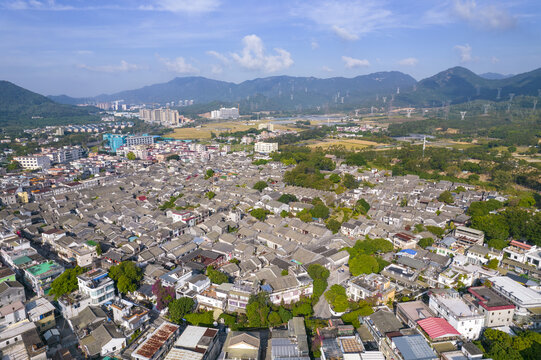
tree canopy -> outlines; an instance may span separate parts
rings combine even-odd
[[[141,268],[137,267],[135,263],[131,261],[124,261],[117,265],[113,266],[109,269],[109,277],[113,279],[116,283],[117,288],[120,293],[126,293],[135,291],[143,277],[143,271]]]
[[[209,278],[212,283],[216,284],[220,284],[224,283],[229,282],[229,277],[224,273],[213,268],[215,267],[209,265],[206,269],[206,274]]]
[[[86,270],[78,266],[74,267],[76,268],[66,270],[51,283],[51,287],[49,293],[54,296],[55,300],[62,296],[70,293],[78,289],[78,283],[77,276],[83,274]]]
[[[262,192],[268,185],[266,181],[259,181],[254,184],[253,189],[255,189],[259,191],[260,192]]]
[[[451,192],[447,190],[445,191],[444,191],[439,195],[438,200],[447,204],[453,204],[454,202],[454,198]]]
[[[170,301],[168,305],[169,317],[171,321],[175,323],[180,324],[185,315],[191,312],[195,304],[194,300],[190,298],[186,297],[181,297],[181,298]]]

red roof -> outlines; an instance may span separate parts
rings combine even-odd
[[[451,325],[446,320],[442,318],[432,317],[420,320],[416,323],[426,332],[431,339],[435,339],[443,337],[461,336],[461,334]]]
[[[510,243],[510,245],[526,250],[530,250],[531,249],[531,245],[514,240],[513,239]]]
[[[147,197],[145,196],[140,196],[139,195],[138,200],[143,201],[147,200]]]

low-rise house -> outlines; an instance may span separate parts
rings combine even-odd
[[[245,312],[246,307],[248,303],[250,296],[255,294],[259,291],[254,287],[253,283],[245,282],[236,282],[231,289],[228,294],[227,301],[227,310],[233,312]]]
[[[108,272],[99,268],[98,269],[94,269],[77,276],[79,289],[79,292],[90,297],[90,305],[95,306],[103,305],[107,302],[112,301],[115,295],[114,294],[115,289],[114,282],[111,278],[108,277]]]
[[[43,296],[47,293],[53,280],[55,279],[64,272],[65,268],[52,260],[50,260],[30,267],[25,269],[24,272],[25,281],[30,285],[36,294]]]
[[[172,348],[166,355],[165,360],[213,360],[217,358],[220,350],[219,338],[217,329],[189,325],[178,338],[174,343]]]
[[[514,304],[491,289],[483,286],[478,287],[470,287],[468,291],[470,295],[465,295],[465,299],[475,305],[481,313],[485,315],[484,327],[495,327],[512,325],[515,310],[515,306]]]
[[[390,280],[383,276],[378,274],[370,274],[366,275],[362,275],[349,280],[347,284],[346,293],[349,298],[356,302],[360,300],[369,298],[374,301],[376,305],[386,304],[390,301],[393,301],[395,296],[395,286],[391,284]]]
[[[310,297],[313,292],[313,280],[307,275],[296,276],[292,275],[287,275],[270,279],[266,285],[270,287],[270,301],[277,305],[282,304],[282,300],[286,304],[297,302],[303,297]]]
[[[25,307],[23,303],[19,301],[4,305],[0,307],[0,331],[4,329],[20,322],[26,319],[26,314]]]
[[[397,358],[403,360],[436,360],[439,358],[422,335],[416,334],[418,335],[412,335],[393,337],[392,340],[392,348]]]
[[[103,357],[117,354],[126,346],[126,337],[120,332],[119,332],[114,324],[103,323],[95,329],[87,336],[81,339],[79,343],[81,348],[87,357],[88,358],[103,358]]]
[[[230,331],[228,334],[222,349],[222,352],[219,356],[218,360],[250,360],[259,359],[260,351],[260,340],[258,332],[248,332]]]
[[[400,303],[396,304],[396,314],[399,319],[404,323],[413,328],[417,326],[417,322],[420,320],[432,317],[434,317],[434,313],[430,309],[424,302],[419,300],[417,301],[412,301]]]
[[[478,245],[482,245],[484,240],[484,232],[482,231],[467,227],[461,226],[457,226],[455,230],[453,235],[457,240],[458,244],[462,246],[467,247],[477,244]]]
[[[120,301],[115,301],[111,306],[113,313],[114,322],[122,327],[129,334],[133,332],[138,329],[142,329],[146,326],[150,319],[149,311],[148,309],[134,304],[130,302],[120,298]]]
[[[497,276],[489,278],[489,280],[492,284],[492,289],[513,303],[516,307],[515,313],[520,316],[528,316],[529,312],[529,309],[533,309],[541,307],[541,293],[522,285],[508,277],[504,276]]]
[[[6,305],[9,304],[20,301],[20,302],[24,302],[26,299],[25,293],[23,285],[16,281],[5,281],[0,284],[0,304]]]
[[[0,267],[0,283],[2,283],[6,281],[16,281],[16,276],[15,272],[11,269],[7,267]]]
[[[302,317],[295,317],[288,321],[287,330],[272,330],[272,337],[270,346],[271,348],[271,360],[284,360],[289,359],[302,360],[306,360],[310,359],[309,354],[309,349],[304,320]]]
[[[172,347],[179,335],[180,331],[180,327],[168,322],[164,322],[155,330],[132,352],[131,357],[137,360],[154,360],[163,359]]]
[[[430,309],[440,316],[444,318],[465,338],[469,340],[477,340],[484,325],[484,315],[479,312],[476,307],[465,302],[456,291],[448,289],[449,290],[432,290],[429,294],[429,305]]]
[[[36,299],[29,302],[25,305],[27,314],[29,319],[35,323],[38,331],[41,334],[52,328],[56,327],[55,313],[54,315],[55,308],[46,298],[40,297]]]
[[[416,246],[418,239],[414,236],[406,233],[400,232],[394,234],[391,239],[394,247],[398,249],[412,249]]]

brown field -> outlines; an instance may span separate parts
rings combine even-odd
[[[354,139],[331,139],[333,140],[320,141],[307,145],[312,148],[320,147],[326,149],[332,146],[343,146],[347,149],[352,150],[350,149],[365,148],[371,146],[385,145],[383,144],[371,141],[362,140]]]
[[[171,133],[165,135],[163,136],[179,139],[211,139],[211,132],[218,134],[230,131],[230,132],[243,131],[253,128],[257,129],[259,124],[267,123],[267,121],[228,121],[224,122],[210,122],[195,128],[177,128]],[[274,124],[274,130],[299,130],[294,127]]]

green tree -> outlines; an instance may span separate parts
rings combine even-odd
[[[355,211],[361,214],[366,215],[370,209],[370,205],[369,204],[365,199],[362,198],[358,200],[357,201],[354,207],[354,209]]]
[[[207,169],[205,175],[205,179],[208,179],[214,176],[215,173],[213,169]]]
[[[179,155],[175,154],[171,155],[170,155],[166,157],[166,161],[177,160],[181,159],[180,158]]]
[[[274,327],[278,326],[282,324],[282,320],[280,316],[277,312],[274,311],[270,312],[270,313],[268,317],[268,322],[270,326]]]
[[[349,308],[349,304],[344,287],[338,285],[334,285],[325,293],[325,297],[327,301],[332,307],[336,312],[344,312]]]
[[[313,313],[313,309],[311,303],[308,299],[307,299],[297,302],[293,307],[292,312],[293,316],[311,316]]]
[[[338,221],[334,219],[329,219],[326,224],[326,227],[330,230],[331,230],[333,234],[336,234],[341,228],[341,223]]]
[[[310,210],[310,214],[315,218],[325,219],[329,217],[330,212],[329,208],[322,204],[317,204],[311,209]]]
[[[422,248],[424,249],[430,246],[434,243],[434,239],[429,237],[427,237],[419,240],[418,245]]]
[[[334,183],[339,183],[341,181],[341,177],[337,174],[334,173],[329,176],[329,180],[330,180]]]
[[[304,209],[298,213],[297,216],[301,221],[306,222],[310,222],[313,220],[312,215],[309,210],[305,209]]]
[[[499,263],[498,259],[491,259],[487,264],[487,266],[488,268],[496,270],[498,267]]]
[[[212,326],[214,322],[214,315],[213,311],[209,311],[194,313],[187,313],[184,317],[189,324],[197,326]]]
[[[210,200],[212,200],[216,195],[213,191],[209,191],[204,195]]]
[[[295,202],[299,200],[297,198],[295,195],[284,193],[286,194],[282,194],[278,199],[278,201],[283,203],[288,204],[291,202]]]
[[[355,189],[357,188],[359,184],[353,176],[352,174],[346,173],[343,177],[342,184],[348,189]]]
[[[78,266],[74,267],[76,268],[66,270],[51,283],[49,294],[54,295],[55,300],[62,296],[70,293],[78,289],[78,283],[77,276],[83,274],[86,270]]]
[[[349,265],[349,270],[353,276],[357,276],[361,274],[365,274],[376,273],[379,271],[379,266],[377,261],[374,257],[367,255],[362,255],[356,256],[352,258],[350,256]]]
[[[102,251],[101,244],[98,242],[96,246],[96,252],[98,256],[101,256],[102,255]]]
[[[426,228],[426,230],[439,237],[442,237],[445,231],[445,230],[439,227],[435,226],[431,226],[427,225]]]
[[[281,272],[281,275],[284,276],[288,275],[289,274],[287,269],[283,269]]]
[[[506,240],[509,236],[509,228],[507,224],[502,217],[496,215],[490,214],[488,215],[472,217],[471,222],[471,227],[475,229],[483,231],[487,240],[495,239],[502,240]]]
[[[206,269],[206,274],[212,283],[216,284],[220,284],[224,283],[229,282],[229,278],[226,274],[214,269],[214,267],[209,265]]]
[[[246,313],[249,325],[251,327],[259,328],[267,326],[267,320],[270,310],[268,295],[264,292],[261,292],[256,295],[252,295],[250,298],[246,308]]]
[[[366,160],[361,152],[351,152],[353,153],[348,153],[346,156],[345,163],[350,166],[363,166],[367,164]]]
[[[447,191],[444,191],[439,195],[438,200],[447,204],[453,204],[454,202],[454,198],[451,192],[446,190]]]
[[[109,277],[113,279],[116,283],[117,288],[119,292],[124,294],[135,291],[138,287],[139,283],[143,277],[143,271],[141,268],[137,267],[135,263],[131,261],[124,261],[117,265],[113,266],[109,269]]]
[[[13,160],[6,166],[6,170],[11,172],[14,171],[18,170],[22,168],[19,162]]]
[[[269,214],[269,211],[265,209],[259,208],[257,208],[250,211],[250,213],[251,215],[260,221],[264,221],[266,218],[267,214]]]
[[[280,306],[278,310],[278,313],[281,319],[282,323],[285,323],[288,322],[291,318],[292,320],[293,316],[291,312],[282,306]]]
[[[253,189],[255,189],[261,192],[267,187],[268,187],[268,185],[266,181],[259,181],[254,184]]]
[[[345,314],[341,317],[345,324],[346,323],[351,324],[356,328],[360,328],[359,317],[363,317],[371,315],[374,312],[370,304],[369,304],[365,302],[361,301],[359,309],[350,312]]]
[[[195,303],[193,299],[186,297],[181,297],[181,298],[170,301],[168,305],[169,317],[172,322],[179,324],[181,323],[186,314],[190,313],[194,307]]]
[[[126,158],[131,161],[135,160],[136,159],[136,155],[132,152],[131,151],[126,154]]]

